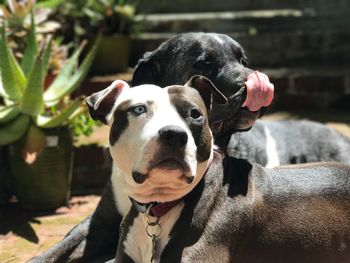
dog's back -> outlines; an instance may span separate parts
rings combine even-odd
[[[268,183],[263,186],[266,190],[262,192],[264,210],[263,215],[256,224],[255,229],[262,228],[256,232],[256,236],[246,244],[247,248],[254,248],[255,262],[259,262],[260,255],[270,260],[260,260],[263,262],[349,262],[350,256],[350,172],[349,166],[328,163],[324,164],[301,165],[292,167],[284,167],[273,169],[267,171]],[[260,174],[256,174],[257,180],[257,184],[260,179]]]
[[[340,162],[350,164],[350,139],[341,134],[334,129],[320,123],[305,120],[299,121],[292,120],[284,121],[268,121],[258,120],[249,132],[236,133],[232,135],[227,150],[230,156],[238,158],[242,158],[258,163],[267,167],[275,167],[279,165],[304,163],[324,161],[333,162]]]
[[[210,170],[204,180],[201,194],[202,198],[194,205],[193,196],[199,193],[191,193],[186,205],[183,210],[183,214],[189,214],[188,209],[193,209],[192,225],[198,226],[202,222],[206,222],[201,230],[183,222],[180,229],[174,226],[171,244],[177,248],[165,248],[162,258],[165,262],[177,262],[170,259],[175,258],[190,262],[286,262],[323,262],[331,263],[350,262],[350,166],[328,163],[266,169],[258,165],[252,165],[244,160],[226,157],[224,161],[224,175],[220,175],[220,164],[216,163]],[[187,247],[193,235],[197,235],[200,231],[199,239],[191,247]],[[172,253],[178,250],[182,246],[181,258]]]

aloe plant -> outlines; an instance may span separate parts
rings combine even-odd
[[[71,99],[67,95],[72,93],[78,87],[85,77],[92,63],[96,50],[96,44],[85,57],[82,63],[78,66],[78,59],[83,47],[81,45],[67,61],[58,74],[50,86],[45,91],[44,86],[44,80],[48,73],[48,68],[51,46],[51,40],[48,40],[44,47],[38,47],[35,36],[35,25],[33,15],[30,30],[26,40],[27,44],[23,57],[20,62],[16,60],[13,52],[7,42],[6,35],[5,22],[0,29],[0,137],[0,145],[10,144],[26,136],[27,145],[44,145],[45,137],[42,129],[65,126],[82,111],[81,98]],[[34,149],[26,149],[30,151]]]

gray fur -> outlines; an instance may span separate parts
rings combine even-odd
[[[200,183],[184,200],[185,205],[179,218],[172,231],[170,240],[162,253],[160,262],[214,262],[266,263],[293,262],[306,263],[314,262],[321,263],[346,263],[350,257],[350,205],[348,201],[350,197],[350,167],[342,164],[330,163],[301,165],[285,168],[266,169],[256,164],[251,164],[247,161],[226,156],[224,160],[217,153],[215,159],[207,173]],[[136,214],[133,208],[127,217],[128,223],[121,228],[126,232]],[[118,249],[118,257],[115,262],[126,262],[120,258],[129,258]]]
[[[158,252],[161,256],[159,262],[206,262],[210,263],[239,262],[269,262],[273,263],[286,262],[294,262],[307,263],[312,262],[347,263],[350,257],[350,166],[338,163],[317,163],[267,169],[257,164],[218,153],[214,153],[214,158],[203,178],[190,193],[183,197],[184,206],[179,217],[170,232],[168,242],[163,250]],[[145,227],[143,221],[134,227],[134,222],[139,213],[132,207],[120,227],[120,237],[115,263],[133,262],[125,248],[129,235],[135,234],[131,229]],[[177,98],[184,103],[178,102],[175,106],[180,107],[187,101],[197,101],[198,94],[193,96],[184,96]],[[147,233],[135,235],[141,240],[135,245],[135,249],[146,246]],[[203,144],[211,145],[212,137],[195,135],[192,130],[192,136],[200,137]],[[274,125],[269,128],[279,133],[278,128],[292,127],[288,122],[281,125]],[[306,132],[311,123],[300,123],[299,131]],[[322,129],[316,131],[317,136],[330,136]],[[201,129],[208,129],[208,122],[201,122]],[[184,116],[183,119],[190,128],[191,121]],[[142,262],[148,261],[141,255]],[[140,217],[147,217],[141,213]],[[166,174],[168,170],[162,170]]]
[[[341,162],[350,164],[350,139],[341,134],[334,129],[320,123],[305,120],[299,121],[292,120],[282,121],[268,121],[258,120],[251,130],[233,134],[227,147],[227,151],[230,156],[247,160],[253,163],[258,163],[265,166],[267,164],[266,143],[266,136],[264,132],[264,128],[268,128],[276,142],[279,159],[281,165],[290,164],[315,162],[324,161]]]

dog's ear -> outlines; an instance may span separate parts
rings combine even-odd
[[[190,80],[184,85],[187,86],[192,87],[196,89],[200,94],[205,103],[206,106],[208,110],[210,110],[212,105],[212,100],[213,100],[219,104],[226,104],[228,101],[226,97],[221,93],[209,79],[203,76],[199,75],[195,75],[190,78]]]
[[[90,115],[94,120],[98,120],[104,123],[104,124],[108,124],[107,116],[111,111],[114,105],[117,98],[125,88],[126,89],[130,88],[128,84],[124,81],[120,80],[116,80],[108,87],[85,98],[85,102],[86,102],[89,108]]]
[[[161,70],[157,56],[155,53],[156,51],[152,52],[146,52],[143,57],[142,60],[141,58],[135,68],[131,84],[133,85],[131,86],[137,86],[143,84],[156,84],[159,79],[161,75]]]

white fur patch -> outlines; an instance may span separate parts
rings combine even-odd
[[[131,226],[124,242],[124,252],[137,263],[151,262],[152,252],[152,239],[147,235],[146,230],[147,223],[145,214],[140,213],[135,219],[132,226]],[[169,234],[179,217],[185,204],[181,203],[174,207],[170,211],[160,218],[160,222],[162,229],[160,236],[157,238],[156,249],[156,255],[154,255],[154,261],[155,263],[160,261],[160,257],[164,249],[170,238]]]
[[[222,45],[224,44],[224,41],[219,37],[215,34],[211,34],[211,37],[216,40],[216,41]]]
[[[124,179],[122,173],[118,168],[116,164],[113,161],[112,174],[111,180],[112,182],[112,187],[115,200],[117,209],[119,213],[123,216],[125,216],[128,212],[129,211],[131,206],[131,202],[126,192],[125,191],[125,184]]]
[[[267,164],[264,166],[267,168],[272,168],[280,165],[280,162],[278,154],[276,142],[274,138],[272,136],[269,129],[266,127],[264,127],[264,130],[266,138],[266,148],[267,160]]]

